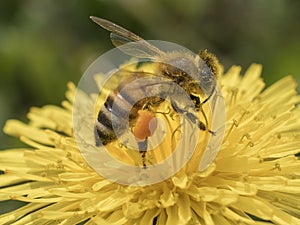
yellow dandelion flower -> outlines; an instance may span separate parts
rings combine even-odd
[[[0,215],[0,224],[77,224],[81,222],[104,225],[108,224],[125,225],[141,224],[145,225],[204,224],[208,225],[251,224],[278,224],[295,225],[300,224],[300,163],[297,155],[300,151],[300,109],[297,105],[300,99],[295,90],[296,84],[290,76],[284,78],[265,90],[263,81],[260,77],[261,65],[252,65],[242,77],[240,73],[241,67],[234,66],[227,73],[220,75],[219,80],[226,104],[227,116],[227,124],[224,139],[216,159],[203,171],[198,171],[199,157],[196,153],[202,152],[203,145],[198,143],[193,157],[180,172],[161,182],[144,186],[123,185],[104,178],[92,169],[80,152],[74,137],[72,123],[72,106],[76,88],[71,82],[68,86],[67,101],[62,102],[63,107],[49,106],[31,109],[28,115],[30,122],[26,124],[15,120],[8,120],[3,130],[8,134],[20,137],[21,141],[32,147],[27,149],[11,149],[0,152],[0,169],[5,173],[0,176],[0,201],[11,200],[29,202],[15,211]],[[127,151],[119,151],[121,146],[111,144],[111,151],[114,156],[131,164],[139,160],[139,154],[130,155]],[[153,153],[155,163],[166,156],[161,153]]]

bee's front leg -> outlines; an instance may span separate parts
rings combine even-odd
[[[186,108],[182,108],[178,107],[175,101],[172,101],[172,106],[175,111],[182,114],[187,116],[187,117],[192,123],[196,124],[199,129],[202,130],[206,131],[207,129],[206,125],[201,121],[199,120],[198,116],[197,116],[193,113],[188,110],[186,106]],[[208,129],[208,132],[212,134],[213,135],[215,135],[215,132]]]
[[[186,115],[191,122],[196,123],[196,125],[197,125],[199,129],[204,130],[204,131],[207,130],[207,128],[205,124],[201,121],[200,121],[198,117],[192,113],[188,112],[183,113]],[[215,132],[209,129],[208,130],[208,132],[215,136]]]

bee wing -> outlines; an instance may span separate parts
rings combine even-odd
[[[222,95],[221,90],[219,86],[216,86],[214,92],[209,100],[210,104],[211,112],[211,119],[210,123],[211,127],[210,128],[215,134],[211,136],[211,138],[209,142],[206,147],[206,149],[203,154],[199,165],[199,170],[202,171],[204,170],[213,162],[217,155],[222,145],[226,127],[226,105],[224,97]]]
[[[112,43],[122,51],[127,54],[135,57],[142,58],[152,58],[158,55],[161,55],[165,53],[145,40],[137,35],[118,25],[110,21],[100,18],[92,16],[90,18],[96,23],[102,27],[103,28],[111,32],[110,36]],[[126,46],[123,45],[128,43],[132,43],[129,45],[124,45]]]
[[[146,77],[150,79],[149,77],[153,77],[154,80],[156,76],[157,77],[160,77],[166,79],[167,79],[166,77],[159,73],[152,72],[148,71],[134,71],[121,68],[119,71],[121,71],[119,72],[125,75],[123,76],[130,77],[135,77],[135,79]]]
[[[187,107],[194,107],[194,105],[190,99],[188,94],[177,84],[170,79],[168,79],[163,76],[158,75],[154,73],[148,72],[135,72],[131,71],[121,70],[121,72],[124,76],[128,77],[130,81],[128,82],[124,79],[123,85],[119,85],[118,90],[119,92],[123,92],[125,96],[130,96],[130,98],[135,99],[133,102],[136,102],[141,99],[148,97],[154,97],[164,99],[168,99],[172,104],[176,104],[177,108],[183,109]]]

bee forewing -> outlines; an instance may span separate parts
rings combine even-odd
[[[110,21],[100,18],[92,16],[90,18],[96,23],[105,29],[120,36],[124,37],[132,41],[139,41],[143,40],[142,38],[135,34],[120,26]]]
[[[142,38],[137,35],[118,25],[107,20],[100,18],[92,16],[90,18],[96,23],[102,27],[103,28],[111,32],[110,36],[112,43],[122,51],[127,54],[135,57],[142,58],[152,58],[158,55],[162,55],[164,53],[156,47],[152,45],[148,42]],[[136,42],[134,43],[133,43],[129,46],[125,47],[124,44],[130,43],[131,42]]]
[[[114,45],[115,46],[123,52],[128,55],[139,58],[148,58],[152,59],[159,54],[156,53],[158,52],[154,52],[152,48],[151,50],[147,44],[147,47],[143,41],[135,42],[130,41],[130,40],[120,36],[113,33],[111,33],[110,36],[110,38],[112,42]],[[150,45],[148,42],[147,43]]]

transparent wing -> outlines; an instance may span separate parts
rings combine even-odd
[[[211,96],[207,104],[211,105],[210,106],[211,114],[210,125],[210,129],[215,134],[211,135],[210,139],[202,156],[199,166],[199,170],[202,171],[204,170],[213,162],[217,155],[222,145],[226,127],[226,106],[224,97],[222,95],[220,87],[217,85],[214,92]]]
[[[90,18],[96,23],[102,27],[103,28],[111,32],[110,36],[112,43],[122,51],[129,55],[140,58],[152,58],[158,55],[161,55],[165,53],[145,40],[137,35],[118,25],[110,21],[100,18],[92,16]],[[129,43],[131,44],[123,46],[125,45],[123,44],[127,44]]]
[[[156,72],[158,73],[147,71],[134,71],[129,69],[129,70],[125,68],[122,68],[117,72],[123,74],[123,76],[127,77],[131,78],[129,77],[135,77],[133,78],[137,79],[145,77],[153,77],[155,80],[155,77],[160,77],[165,79],[166,80],[168,79],[163,75],[161,74],[163,73]]]

